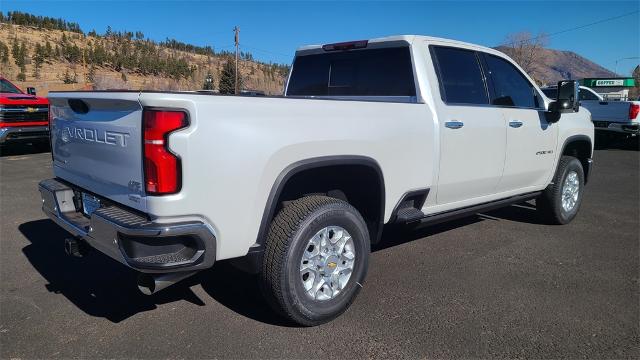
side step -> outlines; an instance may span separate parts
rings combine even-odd
[[[508,198],[472,206],[435,214],[427,216],[420,220],[422,224],[427,224],[432,225],[447,221],[463,218],[472,215],[482,212],[485,212],[524,202],[536,198],[543,192],[540,191],[519,195]]]
[[[396,222],[401,223],[409,223],[418,221],[424,218],[425,214],[420,210],[413,207],[408,207],[406,208],[402,208],[397,211]]]
[[[424,202],[417,202],[413,199],[401,201],[396,212],[393,222],[400,224],[406,224],[418,222],[425,224],[435,224],[465,217],[479,213],[488,211],[527,201],[536,198],[542,193],[538,191],[536,192],[528,193],[494,201],[434,214],[426,215],[419,209],[415,206],[421,207]]]

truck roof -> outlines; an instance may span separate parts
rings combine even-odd
[[[374,47],[382,46],[383,48],[385,43],[407,42],[411,44],[416,41],[433,42],[448,43],[460,47],[473,49],[493,53],[501,53],[498,51],[488,47],[451,39],[419,35],[394,35],[390,36],[368,39],[368,45],[377,45]],[[315,45],[308,45],[299,47],[296,51],[296,55],[307,55],[313,53],[321,52],[324,44],[320,45]]]

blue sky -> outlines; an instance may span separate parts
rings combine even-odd
[[[419,34],[446,37],[494,47],[503,42],[507,34],[521,31],[553,33],[636,11],[633,15],[557,35],[549,38],[549,48],[574,51],[614,71],[616,59],[640,56],[640,2],[590,1],[545,2],[541,1],[428,1],[396,2],[378,1],[237,1],[233,2],[215,1],[24,1],[0,0],[0,9],[4,12],[18,10],[78,22],[85,32],[94,29],[102,34],[109,24],[115,30],[141,31],[148,37],[159,41],[169,37],[185,42],[201,45],[210,45],[219,50],[231,50],[233,43],[232,29],[236,24],[241,28],[240,39],[243,50],[250,51],[260,60],[289,63],[295,49],[302,44],[315,44],[368,38],[397,34]],[[640,59],[619,61],[618,72],[627,76]]]

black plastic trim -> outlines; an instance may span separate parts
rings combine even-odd
[[[435,214],[424,216],[426,217],[419,221],[424,224],[428,224],[430,225],[466,217],[481,212],[483,212],[501,208],[536,198],[543,192],[539,191],[536,192],[528,193],[494,201],[452,210]]]
[[[593,158],[593,145],[590,138],[588,136],[584,135],[574,135],[569,137],[568,137],[563,144],[562,150],[560,154],[563,154],[567,146],[568,145],[574,141],[583,140],[587,141],[590,145],[591,150],[589,158]]]
[[[315,168],[338,165],[362,165],[370,167],[378,174],[380,186],[380,193],[382,201],[380,208],[380,223],[378,227],[378,233],[371,236],[371,243],[377,242],[380,238],[384,222],[385,200],[385,189],[383,173],[379,165],[374,159],[364,156],[346,156],[329,156],[306,159],[294,163],[286,167],[279,175],[276,179],[267,199],[256,242],[261,247],[256,247],[251,250],[252,253],[263,251],[263,245],[266,238],[269,222],[275,215],[275,211],[278,205],[277,201],[289,179],[299,172]]]
[[[417,189],[405,192],[395,205],[390,218],[390,223],[396,221],[397,217],[398,210],[399,210],[402,203],[408,198],[418,196],[422,196],[418,204],[414,204],[417,209],[421,210],[427,198],[431,188],[423,188],[421,189]]]
[[[589,177],[591,173],[593,158],[593,144],[591,140],[588,136],[584,135],[574,135],[567,138],[563,144],[561,151],[558,156],[558,162],[564,152],[567,146],[572,143],[576,141],[588,141],[590,148],[590,153],[587,159],[587,166],[588,167],[584,168],[585,185],[587,184]]]

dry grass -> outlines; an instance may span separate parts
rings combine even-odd
[[[37,42],[43,45],[48,40],[54,48],[56,44],[61,45],[62,34],[81,48],[86,47],[94,39],[84,35],[56,30],[39,29],[34,27],[7,24],[1,23],[0,28],[0,40],[10,47],[15,38],[26,43],[29,55],[26,67],[27,80],[23,82],[14,81],[19,73],[19,69],[15,64],[13,58],[10,54],[9,65],[0,64],[0,73],[24,89],[29,86],[35,87],[40,95],[45,96],[50,91],[104,89],[109,88],[151,90],[194,90],[201,89],[205,77],[208,71],[212,73],[217,83],[224,60],[219,56],[211,57],[167,49],[166,51],[188,59],[189,63],[196,66],[196,70],[191,78],[176,80],[171,78],[159,76],[147,76],[133,72],[124,71],[127,80],[123,82],[121,73],[109,68],[96,67],[93,85],[87,81],[89,66],[81,64],[72,64],[66,61],[60,60],[45,62],[41,67],[39,80],[33,76],[33,65],[30,59]],[[271,78],[266,70],[266,65],[254,62],[241,61],[240,71],[247,89],[261,90],[268,94],[281,94],[283,87],[284,77]],[[66,71],[77,76],[78,84],[63,84],[62,77]]]

